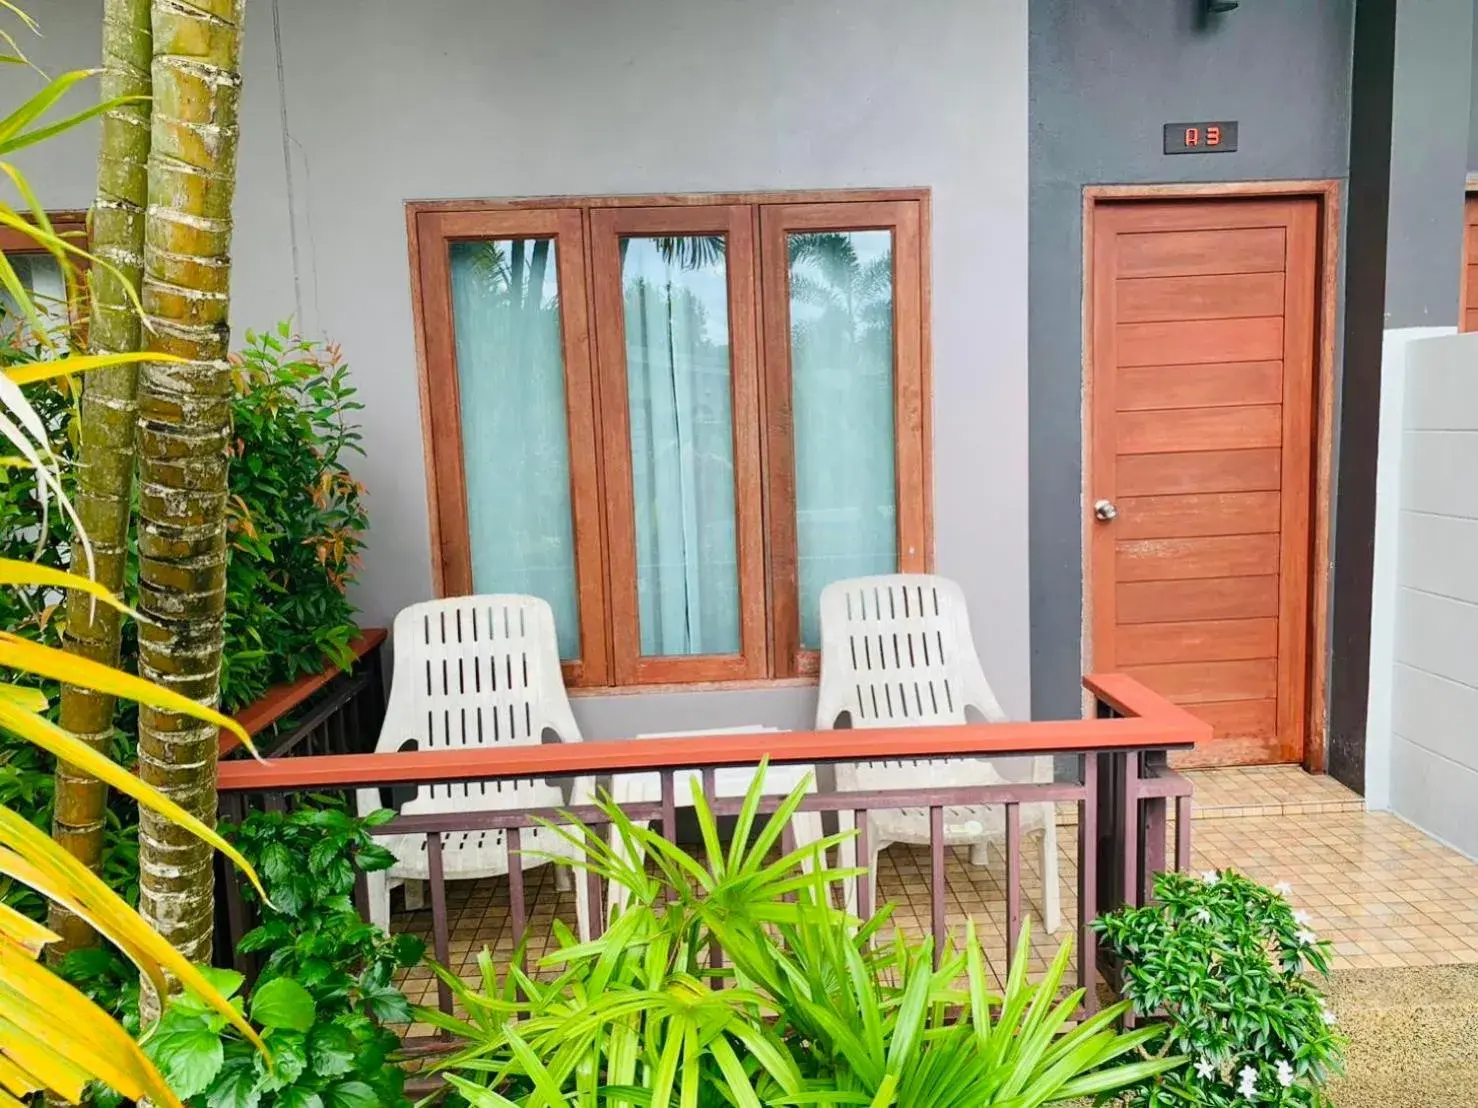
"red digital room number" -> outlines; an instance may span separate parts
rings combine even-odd
[[[1237,145],[1237,123],[1233,121],[1181,123],[1166,124],[1164,128],[1164,154],[1205,153],[1220,153],[1236,151]]]

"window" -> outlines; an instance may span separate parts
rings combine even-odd
[[[411,205],[410,216],[438,592],[524,592],[551,602],[569,684],[596,688],[797,677],[816,673],[820,591],[829,581],[866,574],[925,570],[929,564],[925,293],[925,192]]]
[[[34,239],[17,228],[3,227],[0,231],[0,249],[20,285],[29,291],[48,338],[64,347],[67,341],[77,344],[84,342],[86,317],[85,286],[76,280],[70,290],[60,262]],[[0,344],[32,354],[49,356],[33,326],[24,316],[16,299],[6,288],[0,286]],[[85,214],[76,212],[56,212],[47,214],[54,232],[81,247],[85,247]],[[74,270],[81,272],[87,269],[85,259],[73,257]]]

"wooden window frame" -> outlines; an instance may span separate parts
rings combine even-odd
[[[774,653],[779,677],[819,675],[819,652],[801,648],[795,489],[793,399],[789,305],[789,235],[793,232],[888,230],[893,234],[895,470],[896,525],[900,572],[926,572],[931,563],[928,520],[931,497],[926,459],[923,294],[920,203],[910,201],[886,201],[765,205],[760,209],[768,409],[769,495]]]
[[[551,237],[555,244],[556,273],[561,293],[561,336],[563,349],[581,657],[563,664],[565,682],[572,685],[604,685],[610,680],[605,573],[602,560],[598,438],[589,343],[589,307],[585,283],[587,246],[583,219],[578,209],[418,212],[415,224],[422,350],[422,413],[432,510],[433,564],[437,596],[470,595],[474,590],[450,273],[450,246],[457,241]]]
[[[591,213],[592,285],[605,469],[607,556],[615,680],[621,686],[761,679],[767,675],[767,658],[756,304],[754,283],[756,254],[752,212],[744,205],[602,209]],[[726,655],[648,656],[641,655],[623,286],[619,246],[621,237],[681,236],[722,233],[726,240],[734,472],[736,560],[739,586],[740,652]]]
[[[930,192],[926,189],[844,190],[408,202],[406,208],[436,595],[451,596],[473,591],[450,282],[449,243],[469,239],[554,237],[557,242],[580,618],[581,659],[564,664],[565,683],[575,692],[621,694],[662,689],[735,688],[816,681],[820,655],[799,647],[789,330],[788,235],[791,231],[889,230],[893,233],[895,440],[899,569],[927,573],[933,568],[929,291]],[[620,236],[718,234],[728,239],[736,549],[739,570],[741,650],[732,655],[642,657],[640,651],[619,248]]]
[[[69,308],[71,340],[76,349],[86,349],[88,330],[88,297],[91,291],[86,281],[90,263],[88,258],[71,253],[70,258],[78,278],[78,297]],[[85,251],[89,247],[86,210],[69,210],[48,211],[47,216],[54,232]],[[0,228],[0,253],[14,255],[49,254],[47,250],[18,228],[6,226]]]

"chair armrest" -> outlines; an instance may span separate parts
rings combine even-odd
[[[596,778],[591,775],[586,775],[575,778],[572,782],[569,793],[569,805],[576,806],[593,804],[597,801]]]
[[[355,790],[356,806],[358,816],[362,818],[383,808],[379,789],[373,788],[360,788]]]

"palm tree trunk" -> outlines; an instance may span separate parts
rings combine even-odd
[[[228,362],[229,252],[236,155],[243,0],[152,0],[153,106],[143,302],[149,325],[148,349],[185,358],[184,364],[146,364],[141,373],[138,418],[140,491],[139,519],[140,587],[140,674],[207,705],[219,702],[226,563],[225,519],[231,378]],[[212,849],[179,827],[144,810],[140,820],[141,914],[184,955],[201,963],[210,957],[213,915]],[[206,823],[215,822],[217,730],[188,718],[140,707],[140,776]]]
[[[118,269],[124,281],[101,267],[94,269],[89,325],[89,347],[96,355],[139,351],[141,323],[130,295],[137,296],[142,275],[149,144],[149,102],[143,98],[114,108],[102,118],[97,190],[92,216],[91,250]],[[124,587],[135,458],[137,368],[131,365],[87,374],[82,395],[75,506],[95,553],[96,579],[117,594]],[[150,0],[104,0],[101,98],[148,97],[151,85]],[[56,772],[53,838],[96,873],[101,868],[107,786],[61,763]],[[68,651],[115,667],[119,663],[121,619],[114,610],[79,593],[69,595],[65,638]],[[114,698],[66,685],[61,695],[61,726],[94,749],[105,749],[113,728]],[[96,941],[88,924],[54,904],[49,924],[63,939],[48,951],[57,955]]]

